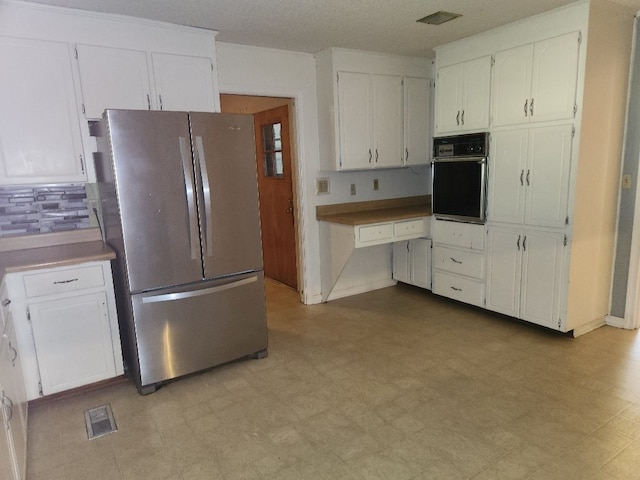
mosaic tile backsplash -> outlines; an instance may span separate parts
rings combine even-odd
[[[25,186],[0,186],[0,237],[56,232],[90,227],[90,223],[85,186],[81,184],[59,184],[57,185]]]

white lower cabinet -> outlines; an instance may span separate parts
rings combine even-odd
[[[26,478],[27,424],[27,403],[22,368],[22,361],[15,334],[13,320],[10,314],[6,318],[3,334],[0,340],[0,399],[2,411],[0,415],[4,432],[0,436],[0,478],[18,480]]]
[[[488,226],[486,292],[486,308],[501,313],[557,330],[563,330],[563,321],[561,317],[562,276],[566,241],[565,234],[551,231],[494,226]]]
[[[431,289],[431,239],[427,238],[419,238],[410,240],[393,243],[393,279],[401,282],[406,283],[427,289]]]
[[[23,353],[24,377],[27,396],[29,400],[114,377],[123,373],[122,356],[110,265],[109,261],[99,261],[70,266],[8,274],[6,278],[11,307],[15,320],[18,344]]]
[[[433,293],[444,296],[473,305],[482,306],[484,302],[484,270],[483,266],[484,238],[484,225],[435,220],[433,224],[433,241],[432,262],[433,266],[432,283],[432,289]]]
[[[105,292],[97,292],[57,300],[53,300],[29,304],[29,310],[41,382],[42,394],[46,395],[66,390],[116,376],[108,308]]]

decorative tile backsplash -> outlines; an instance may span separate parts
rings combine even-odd
[[[0,237],[45,233],[86,228],[90,227],[89,213],[87,203],[87,195],[84,184],[59,184],[57,185],[22,186],[0,186]]]

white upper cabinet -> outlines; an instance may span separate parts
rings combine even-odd
[[[216,105],[214,89],[213,67],[211,58],[160,53],[151,53],[157,99],[156,108],[161,110],[182,111],[214,112]]]
[[[456,132],[486,130],[489,125],[489,109],[491,69],[491,56],[485,56],[480,58],[439,68],[436,83],[436,123],[435,128],[436,134],[454,133]]]
[[[35,183],[80,182],[86,181],[86,176],[72,66],[72,59],[68,44],[56,42],[0,37],[0,63],[2,70],[0,78],[0,184],[24,184]]]
[[[402,77],[396,76],[346,72],[338,72],[338,116],[341,169],[346,170],[402,166],[403,154],[403,94]]]
[[[142,51],[89,45],[77,45],[76,49],[81,81],[84,114],[87,119],[100,119],[104,110],[108,108],[119,109],[151,109],[151,92],[146,52]]]
[[[397,167],[402,166],[404,156],[403,151],[404,140],[403,135],[403,82],[401,76],[381,75],[371,75],[374,96],[373,100],[374,150],[374,167]]]
[[[149,57],[145,51],[86,45],[76,45],[81,80],[84,110],[86,119],[100,119],[105,108],[128,109],[150,109],[180,111],[214,111],[215,105],[212,64],[210,58],[158,53],[152,53]],[[148,56],[152,62],[153,75],[149,75]]]
[[[491,139],[491,154],[489,168],[488,208],[487,215],[489,221],[521,224],[544,227],[564,227],[567,221],[572,140],[572,125],[567,125],[530,128],[493,132]]]
[[[492,82],[491,96],[492,100],[492,126],[499,126],[567,119],[574,119],[576,106],[576,93],[580,36],[577,31],[542,41],[506,50],[496,53]]]
[[[430,80],[422,78],[404,77],[404,164],[409,166],[412,165],[425,165],[429,163],[430,157],[431,141],[429,100],[430,90]]]

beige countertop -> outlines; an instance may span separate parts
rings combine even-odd
[[[101,240],[100,235],[91,229],[87,229],[88,231],[80,233],[48,234],[3,239],[0,243],[0,278],[9,273],[35,269],[57,267],[95,261],[110,260],[116,257],[115,252]]]
[[[363,202],[357,202],[319,206],[316,207],[316,220],[351,225],[361,225],[385,222],[427,216],[431,216],[431,196],[420,196]]]

